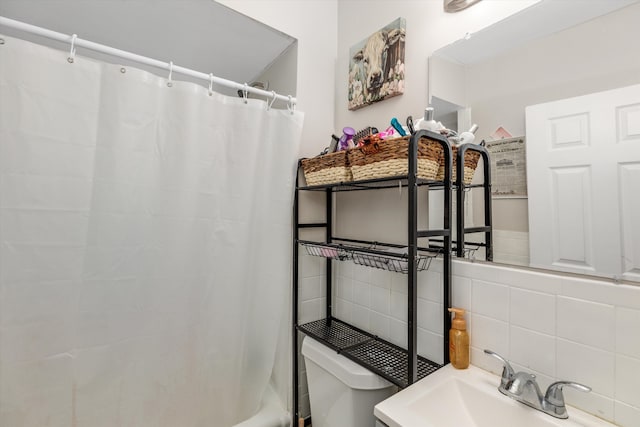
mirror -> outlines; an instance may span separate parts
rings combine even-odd
[[[429,60],[429,98],[436,111],[436,118],[451,129],[466,130],[474,123],[480,125],[475,140],[495,141],[508,134],[524,142],[525,149],[531,148],[526,133],[525,107],[640,84],[640,56],[635,45],[640,38],[640,3],[636,0],[612,0],[596,2],[544,0],[503,21],[435,52]],[[532,203],[537,203],[517,184],[520,179],[529,186],[541,175],[526,170],[525,154],[515,150],[512,157],[504,161],[503,166],[510,162],[509,168],[494,167],[492,181],[494,193],[492,199],[494,236],[494,262],[545,268],[640,281],[640,254],[635,255],[635,276],[602,271],[538,265],[530,260],[530,215]],[[469,198],[475,224],[481,224],[482,204],[481,193],[472,190]],[[629,117],[640,141],[640,107],[634,108]],[[639,172],[632,177],[638,189]],[[502,185],[511,186],[497,195]],[[633,241],[640,229],[634,226]],[[591,224],[603,228],[611,224]],[[475,181],[483,175],[476,171]],[[493,143],[495,153],[499,144]]]

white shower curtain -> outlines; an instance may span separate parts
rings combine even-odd
[[[0,426],[114,427],[119,426],[226,427],[254,414],[270,377],[283,316],[288,307],[291,249],[291,210],[295,168],[303,114],[266,108],[265,102],[208,94],[206,87],[175,81],[169,88],[167,79],[142,71],[77,57],[69,64],[66,53],[5,36],[0,54]]]

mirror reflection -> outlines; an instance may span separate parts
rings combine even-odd
[[[450,129],[465,129],[475,122],[480,126],[475,139],[485,141],[492,155],[494,261],[504,263],[631,280],[640,280],[640,226],[634,224],[640,216],[640,205],[633,194],[640,186],[640,98],[636,85],[640,84],[640,57],[635,46],[640,37],[640,3],[636,0],[612,0],[604,2],[561,2],[545,0],[504,21],[437,51],[429,60],[429,96],[437,118]],[[482,197],[472,191],[468,203],[478,224],[483,211]],[[610,110],[605,110],[602,92],[613,98]],[[604,124],[611,127],[611,139],[604,134]],[[607,157],[606,171],[599,160]],[[483,175],[476,170],[475,180]]]

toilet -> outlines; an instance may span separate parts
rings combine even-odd
[[[373,427],[377,425],[373,413],[375,405],[389,397],[397,391],[397,387],[391,383],[350,360],[324,345],[307,336],[303,340],[301,351],[305,361],[313,427]]]

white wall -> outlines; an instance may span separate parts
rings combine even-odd
[[[298,42],[297,97],[299,110],[305,113],[305,121],[302,138],[301,157],[314,156],[329,144],[331,135],[334,131],[334,113],[333,109],[335,94],[333,90],[335,83],[334,69],[336,58],[337,34],[337,0],[310,0],[298,1],[276,0],[217,0],[222,4],[296,38]]]
[[[291,47],[270,64],[255,80],[262,82],[268,82],[268,90],[281,94],[290,94],[295,97],[297,89],[297,45],[295,42]]]

